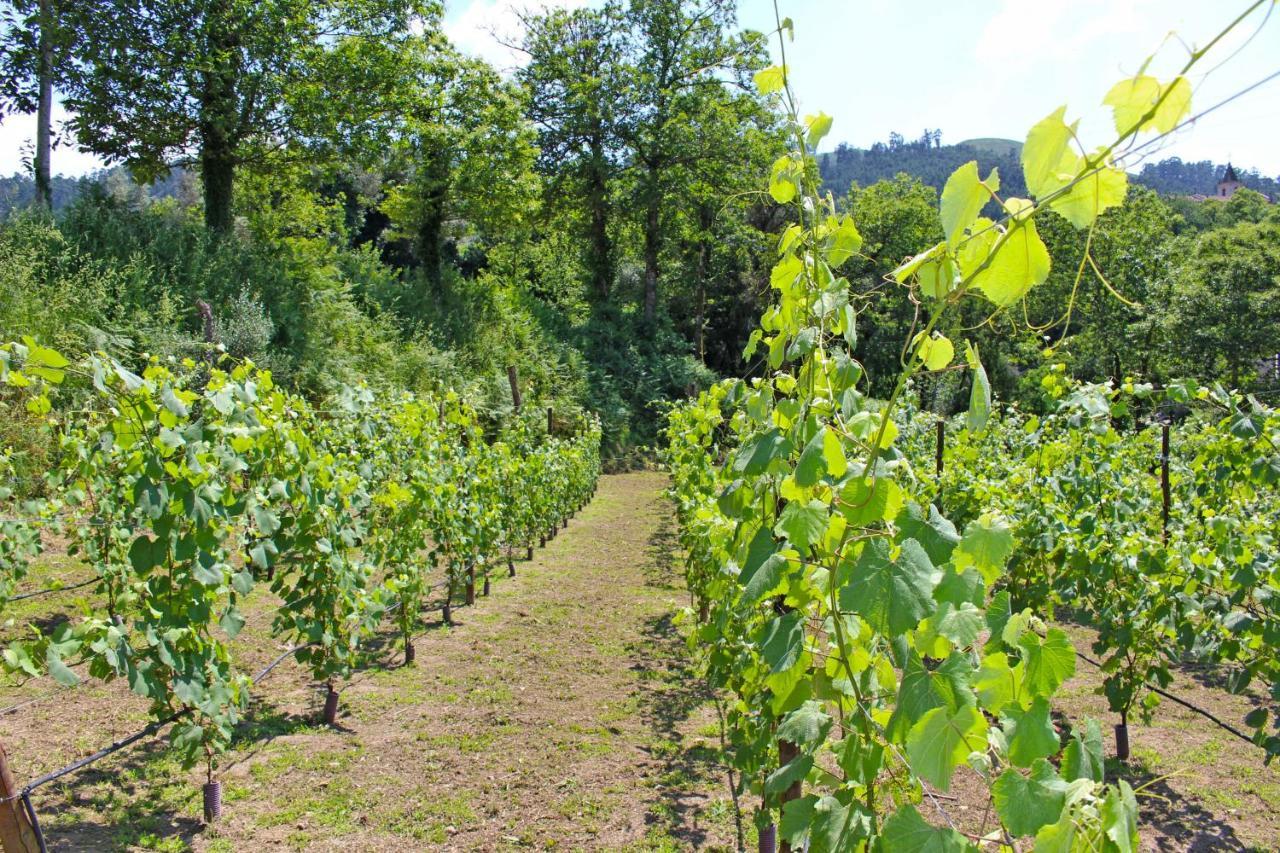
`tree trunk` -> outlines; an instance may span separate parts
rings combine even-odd
[[[591,162],[587,178],[587,202],[589,210],[589,234],[588,263],[592,281],[592,290],[599,301],[604,302],[608,300],[612,286],[613,270],[612,247],[608,231],[609,205],[605,157],[602,142],[592,141]]]
[[[53,52],[51,32],[52,20],[51,0],[40,0],[39,11],[38,100],[36,146],[34,161],[34,177],[37,204],[48,210],[52,210],[51,159],[51,117],[53,94]]]
[[[441,284],[443,257],[442,251],[446,213],[448,170],[448,160],[434,152],[425,152],[423,159],[419,164],[421,179],[420,185],[422,212],[417,231],[417,254],[429,284],[438,291]]]
[[[234,162],[222,152],[215,152],[206,147],[201,154],[201,168],[204,187],[204,217],[206,227],[214,233],[220,235],[229,233],[232,226],[232,214],[234,171]]]
[[[697,294],[697,300],[695,318],[695,346],[700,361],[706,364],[705,339],[706,309],[706,278],[709,252],[708,233],[712,223],[712,213],[704,207],[699,210],[699,221],[700,229],[695,267],[695,275]]]
[[[652,323],[656,315],[659,266],[660,236],[660,217],[658,193],[654,187],[647,202],[644,242],[644,259],[645,265],[644,278],[643,317],[646,322]]]
[[[204,214],[206,227],[215,234],[222,235],[231,232],[234,176],[236,162],[235,139],[238,121],[237,75],[238,42],[233,29],[235,25],[228,3],[220,3],[209,15],[207,38],[215,50],[216,64],[202,72],[199,125],[201,175],[204,193]]]

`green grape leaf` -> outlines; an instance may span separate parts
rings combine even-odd
[[[238,636],[246,621],[243,615],[235,606],[228,608],[219,621],[219,625],[226,633],[230,639],[234,639]]]
[[[735,457],[733,467],[735,471],[747,476],[757,476],[764,473],[771,463],[790,454],[793,448],[792,443],[775,427],[758,434],[742,445]]]
[[[964,853],[976,849],[954,829],[936,827],[926,822],[913,805],[907,804],[887,819],[883,825],[880,839],[882,853]]]
[[[958,168],[950,175],[943,189],[940,204],[940,216],[948,245],[954,249],[965,230],[978,216],[982,208],[999,188],[998,173],[993,169],[985,186],[979,176],[977,161],[969,161]]]
[[[827,261],[834,268],[840,266],[860,250],[863,240],[851,217],[845,215],[832,233],[827,251]]]
[[[978,433],[984,429],[988,421],[991,409],[991,388],[987,374],[980,360],[977,346],[966,340],[966,359],[972,371],[972,380],[969,405],[966,417],[966,426],[970,432]]]
[[[810,487],[816,485],[825,472],[826,462],[824,450],[829,430],[822,426],[805,447],[798,461],[794,474],[796,484],[803,487]]]
[[[857,803],[845,805],[832,796],[823,796],[815,805],[813,815],[809,849],[810,853],[841,853],[858,849],[859,843],[870,835],[871,817],[864,807]]]
[[[167,557],[167,543],[159,539],[153,539],[145,535],[139,535],[132,543],[129,550],[129,561],[136,573],[144,577],[158,566],[163,565]]]
[[[1011,528],[1000,518],[987,513],[967,525],[961,540],[953,553],[953,561],[958,571],[971,566],[975,567],[988,585],[994,583],[999,577],[1014,547],[1015,541]]]
[[[810,547],[821,540],[827,528],[829,512],[826,502],[818,500],[812,500],[807,503],[791,502],[784,508],[774,529],[779,536],[785,536],[803,557],[807,555]]]
[[[833,431],[823,429],[823,457],[826,470],[829,475],[834,478],[843,477],[847,469],[847,461],[842,443],[839,435]]]
[[[1047,248],[1039,236],[1034,221],[1028,216],[1017,217],[1010,223],[1007,231],[992,244],[988,255],[966,265],[964,259],[973,257],[966,252],[962,258],[962,268],[971,286],[998,307],[1007,307],[1021,300],[1031,288],[1044,282],[1049,276],[1051,259]]]
[[[1192,94],[1191,84],[1185,77],[1179,76],[1163,86],[1152,76],[1141,74],[1115,84],[1105,97],[1103,103],[1112,107],[1115,126],[1118,134],[1123,137],[1137,132],[1154,131],[1161,134],[1166,134],[1172,131],[1190,111]]]
[[[953,712],[974,703],[974,694],[968,683],[971,669],[966,656],[952,652],[935,670],[927,669],[916,650],[911,650],[900,681],[896,707],[887,727],[887,737],[896,742],[902,742],[910,728],[928,711],[941,707]]]
[[[982,708],[995,715],[999,715],[1009,708],[1023,708],[1022,686],[1024,675],[1024,665],[1019,661],[1015,666],[1010,667],[1007,655],[1000,650],[986,656],[973,683],[973,689]]]
[[[762,95],[769,95],[781,91],[785,84],[787,70],[785,66],[770,66],[756,72],[753,76],[754,83]]]
[[[1066,193],[1052,201],[1050,207],[1078,228],[1087,228],[1103,211],[1123,204],[1128,190],[1128,177],[1124,171],[1110,166],[1102,166],[1078,179]]]
[[[1120,851],[1136,851],[1138,847],[1138,829],[1137,825],[1138,809],[1134,792],[1125,780],[1120,780],[1117,786],[1109,789],[1101,809],[1101,815],[1105,832]]]
[[[1009,759],[1016,767],[1030,767],[1036,760],[1056,754],[1060,744],[1059,738],[1050,718],[1048,699],[1042,695],[1036,697],[1029,708],[1025,710],[1016,705],[1005,706],[1002,723],[1006,739],[1009,745]]]
[[[809,148],[816,149],[821,140],[828,134],[833,124],[832,117],[820,111],[817,115],[806,116],[804,122],[807,130],[806,135],[806,143]]]
[[[994,782],[993,791],[997,811],[1004,825],[1013,836],[1024,836],[1035,835],[1042,827],[1058,822],[1066,801],[1067,784],[1059,778],[1052,765],[1043,759],[1034,762],[1029,779],[1013,768],[1008,769]]]
[[[779,725],[776,736],[779,740],[786,740],[804,749],[809,750],[818,746],[824,741],[833,724],[832,718],[824,711],[821,703],[816,701],[807,701],[800,707],[788,714]]]
[[[966,706],[953,713],[948,708],[940,707],[927,712],[909,731],[906,741],[906,750],[909,763],[914,773],[944,792],[949,790],[952,774],[956,767],[965,762],[970,753],[985,751],[987,742],[987,724],[980,711],[972,706]]]
[[[983,611],[970,602],[966,601],[958,604],[947,602],[940,603],[938,611],[930,620],[935,631],[958,647],[966,648],[976,642],[983,626]]]
[[[941,577],[918,542],[909,539],[902,542],[897,559],[891,558],[891,545],[884,537],[877,537],[865,542],[857,559],[851,565],[844,561],[838,569],[839,601],[842,608],[862,616],[872,628],[883,635],[892,637],[912,629],[937,609],[931,593]]]
[[[1025,686],[1036,696],[1051,696],[1061,684],[1074,675],[1076,662],[1075,650],[1065,632],[1057,628],[1050,628],[1043,640],[1032,631],[1025,631],[1018,641],[1023,653],[1023,662],[1025,666]]]
[[[772,619],[766,624],[760,644],[760,653],[774,674],[789,671],[800,658],[804,643],[803,612],[795,611]]]
[[[951,560],[955,545],[959,543],[960,537],[953,524],[939,513],[935,506],[929,505],[927,517],[924,508],[914,502],[909,502],[896,518],[895,523],[900,533],[899,541],[907,539],[914,539],[922,546],[932,562],[940,566]]]
[[[1029,192],[1037,199],[1052,192],[1065,184],[1059,174],[1059,168],[1072,137],[1074,129],[1065,123],[1066,106],[1064,105],[1032,127],[1023,146],[1021,154],[1025,183]]]
[[[900,283],[904,284],[927,262],[938,259],[944,256],[948,245],[944,241],[935,245],[929,249],[914,256],[889,273],[889,278]]]
[[[782,816],[778,826],[778,834],[781,839],[792,845],[792,849],[800,849],[810,830],[818,797],[810,794],[784,803],[782,809]]]
[[[184,418],[188,416],[189,410],[185,402],[180,398],[171,385],[165,385],[161,391],[161,399],[163,404],[167,410],[177,417]]]
[[[23,372],[42,379],[52,384],[61,384],[65,377],[65,369],[70,363],[62,354],[53,349],[45,347],[39,344],[30,336],[23,336],[22,340],[27,349],[26,358],[22,368]]]
[[[789,762],[770,773],[765,781],[765,790],[766,794],[775,796],[785,791],[794,783],[804,779],[813,765],[813,756],[806,754],[799,754]]]
[[[934,593],[935,600],[942,604],[951,604],[957,607],[967,604],[972,605],[976,608],[981,608],[986,599],[986,587],[979,573],[971,567],[961,572],[949,565],[944,567],[942,578]],[[979,619],[985,625],[984,614],[979,613]],[[936,565],[940,562],[931,556]],[[946,562],[945,557],[942,562]]]
[[[902,490],[891,478],[883,476],[864,481],[863,475],[854,474],[840,492],[839,510],[852,526],[867,526],[896,517],[901,510],[904,500]]]
[[[949,365],[953,359],[955,354],[954,346],[948,338],[935,332],[931,337],[918,336],[915,353],[927,370],[934,371],[941,370]]]
[[[1101,732],[1098,722],[1093,719],[1086,719],[1083,734],[1078,728],[1073,731],[1072,738],[1063,752],[1062,765],[1063,776],[1068,781],[1086,779],[1099,783],[1105,781],[1105,765]]]
[[[782,582],[786,567],[786,560],[778,551],[772,532],[768,527],[760,527],[748,547],[748,552],[738,579],[743,586],[743,601],[750,603],[755,603],[776,590]]]
[[[66,665],[57,651],[51,647],[46,656],[46,665],[50,674],[57,683],[69,687],[78,684],[80,680],[79,676]]]
[[[769,186],[769,193],[778,204],[786,204],[795,199],[799,192],[799,186],[802,175],[801,169],[794,158],[790,155],[783,155],[775,162],[771,171]]]

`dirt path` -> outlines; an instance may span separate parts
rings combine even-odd
[[[417,640],[417,666],[398,668],[399,648],[385,650],[386,667],[362,672],[343,693],[342,731],[314,727],[316,694],[296,671],[271,679],[244,739],[223,767],[225,818],[212,829],[200,828],[197,775],[174,766],[158,740],[108,760],[37,801],[52,849],[341,850],[487,850],[525,848],[666,850],[734,847],[734,810],[717,760],[719,733],[714,710],[689,664],[672,618],[685,603],[662,474],[642,473],[605,477],[595,500],[530,562],[517,562],[518,577],[495,582],[492,596],[455,613],[456,628],[431,627]]]

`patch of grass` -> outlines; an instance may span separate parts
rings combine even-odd
[[[259,815],[257,823],[263,827],[280,826],[305,820],[317,826],[324,827],[336,834],[344,834],[357,831],[359,818],[367,814],[373,809],[375,802],[369,793],[354,791],[343,784],[333,790],[317,795],[295,800],[286,800],[281,808],[274,812]]]
[[[356,760],[364,754],[364,747],[356,746],[352,748],[336,750],[306,750],[291,744],[265,761],[251,765],[250,772],[254,779],[261,783],[269,783],[287,774],[294,773],[321,773],[327,777],[334,776],[344,771]]]
[[[434,734],[427,732],[420,732],[415,736],[415,740],[430,747],[456,749],[463,753],[479,753],[488,750],[496,740],[500,734],[505,734],[510,727],[502,726],[495,729],[491,728],[478,732],[467,732],[459,734]]]
[[[392,834],[434,844],[443,844],[447,839],[451,829],[458,831],[465,829],[476,821],[476,814],[469,795],[464,793],[442,797],[420,788],[414,795],[415,801],[408,806],[387,814],[380,814],[377,820],[379,827]]]

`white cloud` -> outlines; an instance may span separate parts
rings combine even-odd
[[[534,14],[553,8],[577,9],[589,6],[592,0],[470,0],[460,12],[453,13],[451,3],[443,28],[446,35],[454,45],[467,54],[483,59],[501,70],[508,70],[524,65],[527,58],[519,51],[508,48],[506,44],[518,44],[524,35],[520,17],[525,14]]]
[[[1124,38],[1140,52],[1145,46],[1154,51],[1162,34],[1153,31],[1163,22],[1167,26],[1169,16],[1155,13],[1159,0],[1004,0],[1002,6],[987,22],[976,45],[976,55],[985,64],[1024,66],[1077,55],[1079,51],[1101,39]]]

